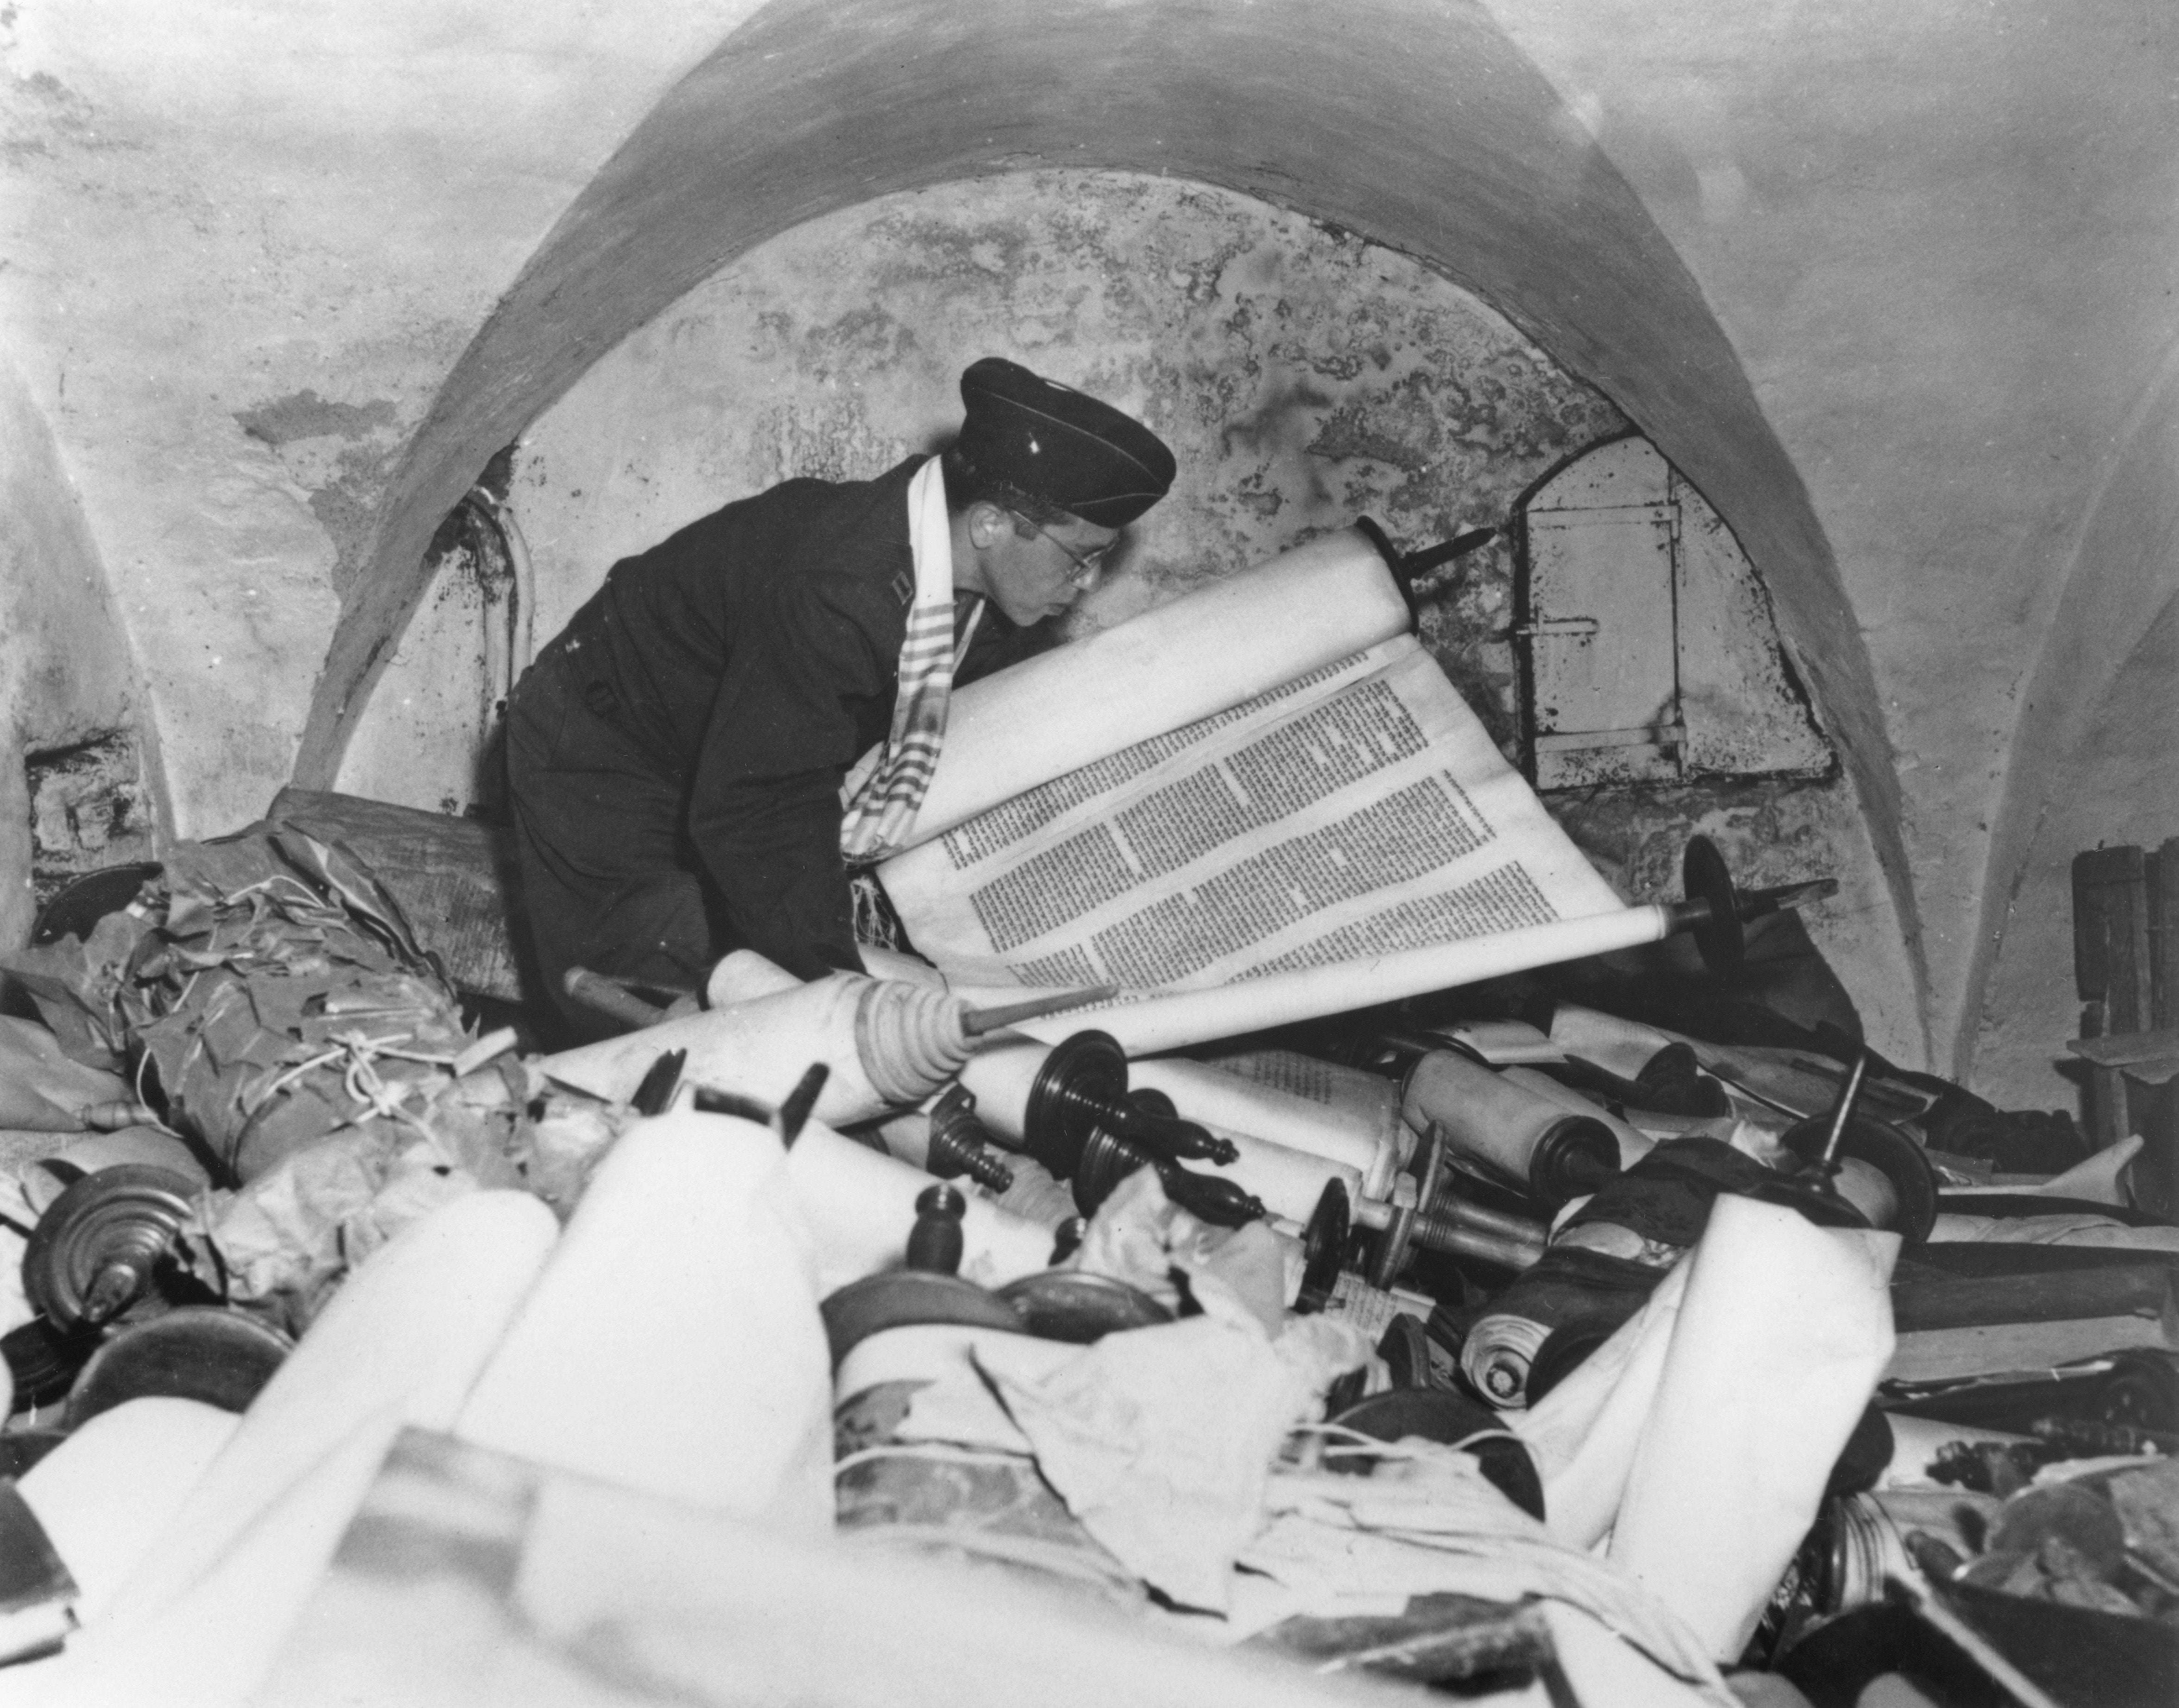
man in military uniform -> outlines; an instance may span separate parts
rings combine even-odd
[[[509,703],[508,759],[525,910],[537,969],[574,1036],[606,1030],[561,988],[575,965],[667,989],[696,989],[719,954],[748,946],[804,978],[858,966],[848,869],[882,858],[906,838],[941,743],[949,689],[1035,651],[1039,627],[1091,587],[1122,530],[1166,493],[1175,473],[1172,453],[1147,428],[1110,406],[1006,360],[986,357],[963,373],[963,426],[942,458],[914,457],[869,482],[792,480],[692,523],[650,551],[622,562],[524,675]]]

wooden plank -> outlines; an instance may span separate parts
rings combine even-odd
[[[2122,1070],[2114,1067],[2093,1063],[2089,1071],[2088,1087],[2088,1141],[2094,1151],[2108,1150],[2132,1135],[2127,1084]]]
[[[2167,839],[2149,859],[2147,930],[2150,971],[2150,1027],[2157,1029],[2179,1029],[2179,837]]]
[[[2134,1076],[2157,1084],[2179,1072],[2179,1030],[2165,1030],[2105,1035],[2068,1041],[2068,1051],[2094,1064],[2133,1071]]]
[[[2101,1001],[2105,1007],[2104,1030],[2118,1034],[2145,1030],[2150,1012],[2146,872],[2143,849],[2130,845],[2087,851],[2076,855],[2072,866],[2075,966],[2077,991],[2083,1002]]]
[[[2148,1151],[2134,1167],[2137,1197],[2149,1181],[2179,1183],[2179,1125],[2171,1112],[2175,1101],[2166,1089],[2179,1077],[2179,1029],[2071,1040],[2067,1049],[2089,1063],[2088,1137],[2093,1148],[2103,1149],[2138,1131],[2148,1142]],[[2161,1209],[2168,1203],[2169,1185],[2159,1185],[2154,1203],[2142,1199],[2143,1207]]]
[[[1973,1376],[2047,1371],[2059,1365],[2133,1348],[2171,1348],[2176,1342],[2165,1321],[2141,1316],[2127,1316],[2006,1324],[1910,1332],[1899,1334],[1884,1381],[1908,1382],[1947,1380]]]
[[[2151,1260],[2039,1272],[1896,1284],[1891,1291],[1895,1325],[1899,1332],[2137,1315],[2161,1320],[2174,1310],[2175,1262]]]
[[[2123,1267],[2145,1262],[2179,1264],[2179,1255],[2137,1248],[2034,1244],[1991,1240],[1962,1242],[1935,1242],[1919,1246],[1899,1260],[1894,1274],[1896,1284],[1923,1284],[1965,1277],[2046,1274],[2056,1271]]]
[[[2143,1151],[2130,1169],[2134,1200],[2140,1208],[2171,1219],[2179,1213],[2179,1077],[2165,1079],[2160,1084],[2143,1082],[2137,1068],[2126,1074],[2131,1123],[2145,1140]]]

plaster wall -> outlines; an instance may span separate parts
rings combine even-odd
[[[2064,1041],[2077,1034],[2078,1002],[2072,975],[2071,860],[2075,853],[2107,843],[2156,847],[2179,832],[2179,661],[2173,645],[2179,601],[2179,350],[2145,385],[2067,557],[2067,585],[2024,688],[2023,726],[2012,750],[1986,896],[1973,1049],[1978,1074],[2024,1103],[2070,1101],[2072,1085],[2059,1070]]]
[[[141,858],[162,812],[156,735],[143,717],[136,674],[80,503],[60,463],[52,431],[13,371],[0,365],[0,947],[15,947],[26,939],[32,918],[32,801],[26,788],[25,754],[64,749],[115,732],[133,739],[140,770],[134,782],[148,810],[115,858]]]
[[[697,516],[793,475],[863,479],[949,439],[959,420],[958,371],[980,354],[1005,354],[1138,413],[1176,448],[1181,472],[1173,493],[1131,530],[1116,573],[1076,612],[1074,630],[1099,627],[1369,513],[1410,550],[1511,519],[1523,494],[1552,469],[1626,429],[1615,404],[1562,370],[1493,309],[1413,259],[1248,197],[1143,174],[1049,171],[976,180],[890,196],[799,226],[722,269],[601,359],[523,436],[513,502],[535,567],[537,638],[554,634],[618,557],[645,549]],[[1691,830],[1715,835],[1752,885],[1836,874],[1844,892],[1810,923],[1888,1052],[1918,1043],[1911,974],[1869,837],[1850,787],[1837,777],[1552,798],[1593,859],[1630,898],[1678,894],[1678,856]],[[439,573],[360,723],[338,778],[342,788],[425,807],[465,806],[489,793],[472,736],[495,689],[475,673],[484,627],[502,620],[458,561]],[[1515,758],[1511,529],[1426,587],[1420,629],[1449,677]],[[1759,590],[1732,639],[1758,652],[1776,644]],[[1667,478],[1654,452],[1627,440],[1659,481]],[[1707,541],[1722,527],[1691,492]]]
[[[595,5],[561,0],[513,11],[486,0],[14,0],[0,14],[0,332],[62,446],[138,656],[172,770],[175,829],[184,836],[218,834],[256,817],[289,775],[313,681],[370,535],[389,468],[476,327],[553,219],[659,94],[749,8],[744,0]]]

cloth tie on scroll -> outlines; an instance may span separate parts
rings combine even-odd
[[[931,783],[946,731],[953,674],[984,608],[980,601],[958,645],[953,634],[954,609],[950,524],[939,459],[932,458],[913,477],[907,493],[915,586],[900,655],[893,718],[886,742],[859,761],[843,786],[842,855],[852,864],[870,864],[903,846]]]

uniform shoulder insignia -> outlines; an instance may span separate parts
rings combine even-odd
[[[911,568],[903,568],[895,574],[889,585],[903,609],[912,604],[915,589],[914,579]]]

